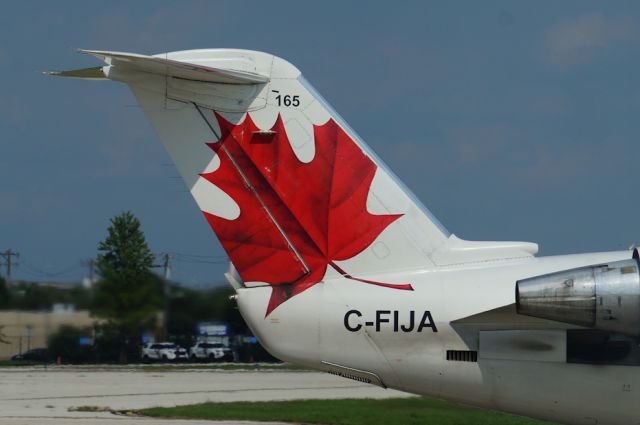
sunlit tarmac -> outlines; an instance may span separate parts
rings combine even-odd
[[[351,398],[380,398],[410,396],[405,393],[364,384],[322,373],[302,371],[229,371],[210,369],[184,369],[167,371],[147,370],[140,368],[89,368],[32,367],[28,368],[0,368],[0,424],[58,424],[97,425],[117,423],[121,425],[153,423],[174,424],[195,424],[208,422],[196,421],[148,419],[114,414],[109,411],[131,410],[157,406],[172,406],[211,401],[221,402],[236,401],[260,401],[304,399]],[[105,411],[72,411],[75,407],[95,406]],[[249,422],[214,422],[217,423],[249,424]]]

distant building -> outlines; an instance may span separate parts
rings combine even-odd
[[[230,345],[229,334],[229,327],[227,324],[219,322],[201,322],[197,324],[197,341],[200,342],[220,343],[227,347]]]
[[[76,312],[74,304],[66,303],[55,303],[52,307],[52,313],[57,314],[72,314]]]
[[[18,354],[32,348],[46,347],[48,337],[55,333],[64,325],[69,325],[80,328],[92,328],[96,320],[89,315],[89,311],[84,310],[76,311],[67,305],[50,312],[38,312],[14,310],[0,311],[0,323],[4,337],[8,344],[0,344],[0,360],[10,359],[13,355]]]
[[[42,281],[11,280],[10,284],[15,287],[24,286],[36,286],[54,288],[64,290],[71,290],[80,286],[80,283],[66,282]]]

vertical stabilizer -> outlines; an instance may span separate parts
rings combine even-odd
[[[450,235],[302,76],[299,70],[284,60],[269,54],[243,50],[212,49],[177,52],[148,56],[118,52],[88,51],[108,64],[101,70],[107,78],[128,84],[140,103],[208,222],[232,261],[240,281],[248,287],[270,285],[274,288],[267,313],[297,294],[324,280],[339,277],[363,284],[377,285],[399,290],[411,290],[410,283],[394,281],[393,272],[427,268],[434,265],[431,255],[446,242]]]

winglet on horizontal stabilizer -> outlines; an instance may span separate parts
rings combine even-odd
[[[80,52],[95,56],[111,66],[126,68],[136,71],[168,76],[197,81],[232,84],[259,84],[269,82],[269,77],[260,73],[237,69],[231,69],[226,66],[217,68],[214,63],[207,65],[181,61],[160,57],[163,55],[151,56],[120,52],[85,50],[80,49]]]
[[[86,68],[74,70],[64,71],[46,71],[43,73],[47,75],[56,76],[74,78],[96,80],[104,80],[108,79],[105,75],[103,71],[103,67],[92,67],[90,68]]]

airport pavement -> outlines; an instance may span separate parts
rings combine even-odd
[[[225,371],[208,369],[198,370],[148,371],[138,368],[124,369],[34,367],[30,368],[0,368],[0,424],[31,425],[37,424],[50,425],[66,424],[83,425],[143,425],[157,423],[172,425],[192,425],[210,423],[244,425],[251,422],[219,422],[151,419],[116,415],[111,410],[131,410],[157,406],[171,406],[211,401],[221,402],[236,401],[270,401],[274,400],[344,398],[379,398],[411,396],[405,393],[379,388],[323,373],[300,371]],[[94,411],[74,411],[74,409],[89,410],[85,407],[92,407]]]

